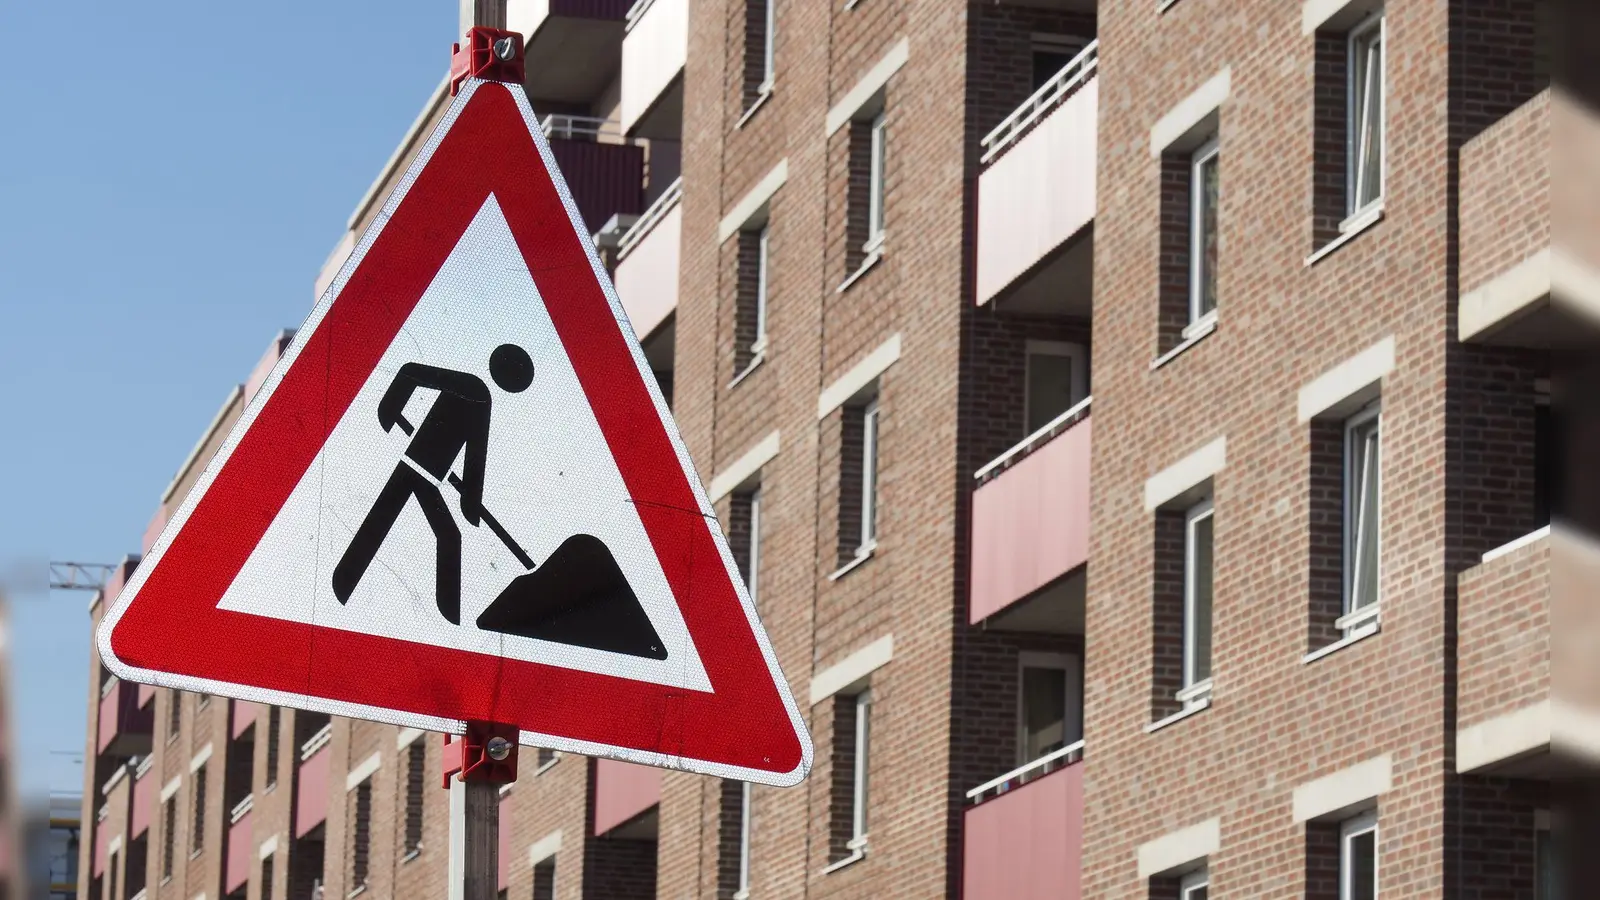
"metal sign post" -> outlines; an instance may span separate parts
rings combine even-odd
[[[466,734],[459,739],[444,735],[443,784],[450,792],[449,900],[495,900],[498,890],[499,786],[516,781],[518,731],[512,727],[469,721]]]

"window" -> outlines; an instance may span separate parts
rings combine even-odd
[[[1081,37],[1066,35],[1034,34],[1032,38],[1032,66],[1031,91],[1038,91],[1081,53],[1087,42]]]
[[[182,692],[175,690],[167,691],[168,707],[168,728],[167,741],[171,742],[177,738],[181,729],[181,704]]]
[[[259,900],[272,900],[274,891],[274,855],[269,855],[261,859],[260,888]]]
[[[536,864],[533,868],[532,900],[554,900],[555,894],[555,871],[556,863],[555,858],[551,857]]]
[[[206,708],[210,703],[213,695],[206,693],[201,693],[197,695],[196,708],[197,710]]]
[[[1077,742],[1082,736],[1081,707],[1081,666],[1075,658],[1064,655],[1025,652],[1021,655],[1018,730],[1018,765],[1026,764]]]
[[[274,706],[270,706],[268,712],[265,758],[265,781],[266,789],[271,789],[277,782],[278,772],[279,746],[281,727],[281,708]]]
[[[868,238],[862,252],[870,255],[881,248],[885,235],[886,163],[886,114],[881,113],[870,123],[870,159],[867,228]]]
[[[1215,312],[1217,305],[1218,207],[1219,195],[1219,144],[1213,139],[1204,144],[1192,157],[1190,179],[1191,192],[1190,253],[1190,324],[1194,325]]]
[[[852,837],[848,847],[858,852],[865,844],[868,833],[868,800],[871,691],[864,691],[853,698],[854,714],[852,815]]]
[[[536,754],[536,774],[554,764],[559,758],[557,751],[547,748],[538,748]]]
[[[422,851],[424,816],[424,791],[426,787],[426,744],[420,737],[407,747],[406,769],[405,804],[401,853],[403,859],[414,857]]]
[[[1043,428],[1087,397],[1087,352],[1082,345],[1061,342],[1029,340],[1026,345],[1025,405],[1026,409],[1025,437]]]
[[[1349,75],[1347,141],[1347,178],[1348,214],[1353,216],[1378,202],[1382,196],[1384,169],[1384,119],[1385,91],[1384,18],[1381,13],[1368,19],[1350,32],[1347,45],[1347,68]]]
[[[1550,524],[1552,519],[1562,517],[1566,462],[1564,439],[1556,409],[1552,405],[1548,384],[1543,384],[1536,397],[1535,416],[1535,469],[1534,528],[1540,528]]]
[[[749,523],[748,546],[745,579],[748,592],[753,603],[757,600],[760,568],[761,522],[762,492],[758,489],[748,495],[748,513]]]
[[[349,871],[348,894],[353,895],[362,891],[368,886],[370,854],[371,807],[372,791],[370,778],[359,783],[350,793],[349,801],[350,819],[348,846]]]
[[[118,852],[113,851],[108,855],[107,866],[107,874],[109,881],[109,891],[107,895],[112,900],[122,900],[118,891]]]
[[[203,849],[204,844],[207,774],[208,765],[203,764],[193,773],[191,849],[191,855],[198,855]]]
[[[1343,823],[1340,829],[1340,900],[1374,900],[1377,896],[1378,873],[1377,868],[1377,841],[1378,833],[1376,813],[1369,813]]]
[[[1213,556],[1213,506],[1208,500],[1191,508],[1186,517],[1185,558],[1183,690],[1179,693],[1179,700],[1189,706],[1208,694],[1211,675],[1211,659],[1214,561]]]
[[[1536,900],[1561,900],[1569,894],[1563,889],[1559,870],[1562,856],[1551,829],[1542,825],[1536,832]]]
[[[174,870],[175,852],[177,801],[176,795],[168,797],[163,803],[162,824],[162,840],[161,875],[164,880],[172,878]]]
[[[743,98],[746,111],[753,110],[772,89],[775,73],[774,61],[776,0],[746,0],[744,79]]]
[[[864,409],[863,416],[862,447],[861,522],[861,538],[857,556],[870,552],[876,545],[878,501],[878,449],[880,412],[878,403],[875,399]]]
[[[1345,422],[1344,559],[1345,604],[1339,626],[1348,637],[1371,631],[1377,624],[1380,537],[1380,414],[1378,404],[1373,404]]]
[[[1208,872],[1200,871],[1184,877],[1180,883],[1179,900],[1207,900],[1208,896],[1209,879]]]
[[[757,282],[754,309],[754,324],[755,336],[750,349],[753,354],[760,354],[766,347],[767,307],[769,288],[769,229],[765,226],[760,230],[757,240],[756,275]]]

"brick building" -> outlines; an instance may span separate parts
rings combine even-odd
[[[509,898],[1044,897],[1552,897],[1552,807],[1594,755],[1593,634],[1581,596],[1597,565],[1587,540],[1548,525],[1585,487],[1563,462],[1594,446],[1573,420],[1567,351],[1589,348],[1581,309],[1594,309],[1586,168],[1570,146],[1600,147],[1582,104],[1549,86],[1563,56],[1551,5],[1533,0],[1142,0],[694,0],[510,0],[506,24],[528,36],[528,92],[721,517],[818,747],[811,780],[781,791],[530,750],[502,800],[501,879]],[[95,664],[86,771],[82,897],[99,900],[347,896],[440,896],[447,828],[436,736],[116,683]],[[328,286],[446,105],[442,84],[356,211],[316,285]],[[147,546],[286,344],[281,335],[178,472],[146,537]]]

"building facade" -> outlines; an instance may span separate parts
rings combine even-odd
[[[1585,593],[1597,568],[1580,459],[1589,440],[1573,366],[1592,348],[1593,269],[1584,147],[1600,147],[1582,101],[1551,85],[1565,55],[1555,5],[1534,0],[1140,0],[509,0],[504,24],[526,36],[528,94],[700,471],[818,748],[811,779],[781,790],[525,749],[519,781],[501,792],[501,881],[507,898],[895,898],[1516,897],[1557,897],[1558,832],[1594,756],[1595,676]],[[442,896],[448,831],[438,736],[118,683],[93,662],[80,895],[89,900]],[[441,84],[355,213],[315,286],[325,290],[448,104]],[[286,345],[280,334],[180,469],[144,539],[147,548]],[[90,617],[138,564],[131,556]]]

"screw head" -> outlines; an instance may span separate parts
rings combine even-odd
[[[515,42],[512,38],[507,37],[494,41],[493,48],[496,57],[502,61],[510,61],[514,58],[516,49]]]
[[[486,747],[486,751],[489,757],[495,761],[503,761],[509,757],[512,749],[512,743],[500,735],[489,738]]]

